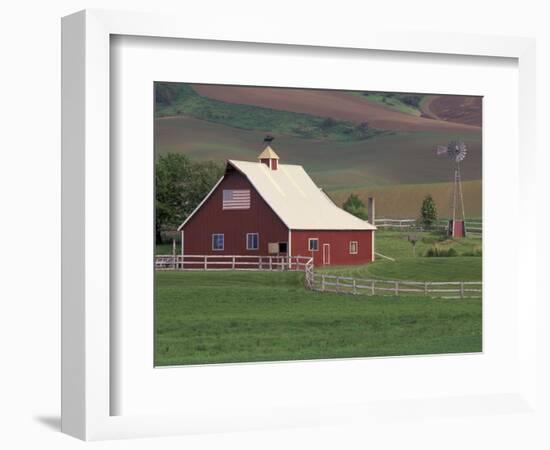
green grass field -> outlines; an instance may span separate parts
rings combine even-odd
[[[449,239],[436,232],[410,232],[419,238],[416,244],[416,253],[417,257],[425,255],[428,250],[435,245],[442,249],[448,249],[453,248],[458,254],[458,256],[469,256],[470,253],[482,249],[482,242],[480,238],[469,237],[460,239]],[[379,229],[376,233],[375,244],[376,251],[386,256],[396,259],[413,257],[413,249],[412,245],[408,240],[409,232]]]
[[[418,257],[414,258],[410,257],[401,259],[394,262],[386,260],[379,260],[368,265],[356,266],[334,266],[327,268],[319,269],[321,272],[359,278],[372,279],[415,281],[481,281],[482,269],[482,257],[442,257],[432,258]]]
[[[374,297],[341,295],[308,291],[303,286],[303,274],[282,272],[225,272],[157,272],[155,314],[155,365],[171,365],[313,359],[467,352],[478,352],[482,350],[481,299],[450,300],[415,297]]]

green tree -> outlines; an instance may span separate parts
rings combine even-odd
[[[175,101],[178,96],[178,88],[177,84],[173,83],[161,82],[156,82],[154,86],[155,88],[155,103],[161,105],[171,105]]]
[[[437,210],[435,202],[431,195],[427,195],[424,199],[422,203],[421,210],[421,219],[423,224],[428,228],[429,228],[436,222],[437,218]]]
[[[186,155],[169,153],[159,157],[156,163],[155,182],[155,204],[156,212],[155,217],[156,239],[157,244],[162,243],[161,231],[165,229],[175,229],[186,219],[208,193],[223,174],[224,166],[213,162],[193,162]]]
[[[343,209],[349,213],[361,219],[366,220],[367,218],[367,213],[365,209],[365,205],[357,194],[351,193],[350,195],[343,205]]]

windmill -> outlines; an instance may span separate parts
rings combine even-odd
[[[437,146],[437,156],[446,156],[455,164],[450,216],[449,219],[448,234],[454,238],[462,237],[466,237],[465,216],[464,204],[460,168],[460,164],[465,158],[467,154],[467,148],[463,141],[452,141],[446,146]]]

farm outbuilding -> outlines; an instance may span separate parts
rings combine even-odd
[[[373,224],[356,217],[339,208],[313,181],[300,165],[280,164],[278,155],[268,145],[259,156],[257,162],[228,160],[224,175],[193,212],[178,229],[181,233],[183,255],[305,256],[312,257],[315,265],[344,265],[369,263],[374,260],[374,235],[376,228]]]

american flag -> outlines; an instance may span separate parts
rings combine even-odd
[[[250,190],[223,190],[223,203],[222,210],[229,210],[250,209]]]

